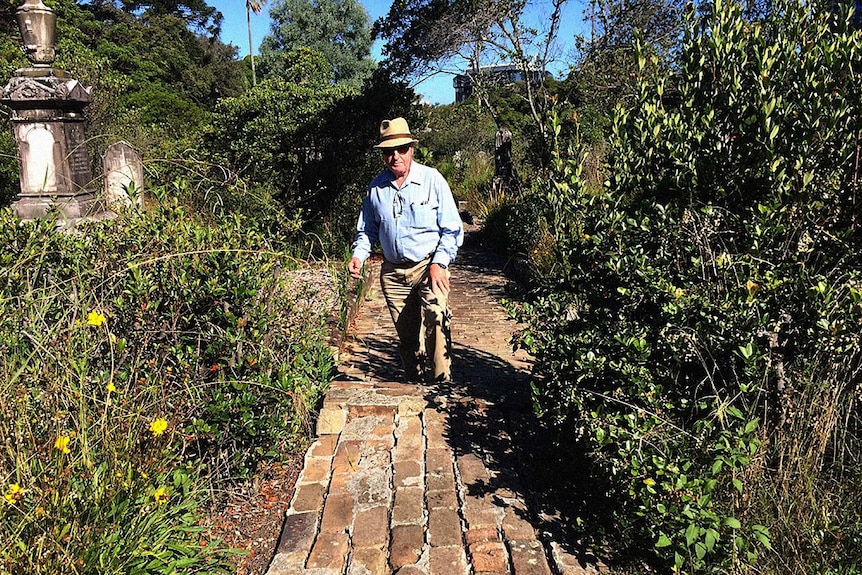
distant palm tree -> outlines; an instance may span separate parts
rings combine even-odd
[[[246,0],[248,34],[250,57],[252,71],[253,85],[256,85],[256,74],[254,57],[253,52],[251,17],[250,16],[252,12],[259,14],[262,10],[263,5],[265,4],[266,0]]]

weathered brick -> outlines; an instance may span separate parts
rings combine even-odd
[[[312,545],[316,531],[317,513],[304,513],[286,514],[277,548],[277,553],[285,553],[304,552],[306,557]]]
[[[338,439],[338,435],[322,435],[313,443],[308,452],[309,456],[316,457],[330,457],[334,454]]]
[[[447,418],[445,414],[433,409],[426,409],[424,413],[425,429],[426,441],[428,449],[444,449],[448,447],[450,439],[449,434]]]
[[[429,448],[426,452],[426,465],[427,473],[444,475],[445,474],[453,475],[453,455],[451,450],[447,448],[437,448],[433,449]]]
[[[447,474],[427,474],[425,479],[426,481],[426,488],[430,491],[441,491],[445,490],[454,492],[455,488],[455,480],[454,476],[451,472]]]
[[[332,460],[327,457],[309,457],[305,462],[302,474],[299,480],[300,483],[311,483],[324,481],[328,478],[330,471]]]
[[[347,484],[352,476],[349,469],[346,464],[340,467],[334,467],[329,483],[329,494],[344,494],[349,492]]]
[[[368,439],[363,442],[363,453],[366,453],[376,451],[389,452],[394,446],[395,441],[393,436],[375,439]]]
[[[469,497],[465,497],[462,509],[463,514],[469,528],[473,529],[485,527],[492,527],[496,528],[500,523],[498,514],[499,510],[497,508],[490,506],[488,501],[484,499],[480,499]]]
[[[385,548],[367,547],[353,549],[350,558],[350,564],[348,568],[347,575],[370,575],[385,574],[389,572]]]
[[[322,483],[307,483],[297,485],[295,494],[290,507],[297,513],[308,511],[319,511],[322,507],[324,495],[326,491],[326,486]]]
[[[336,408],[324,407],[319,414],[317,424],[317,435],[337,434],[341,432],[347,420],[347,411],[340,408]]]
[[[457,511],[451,509],[441,508],[429,510],[429,544],[433,547],[440,547],[445,546],[458,545],[462,543],[462,530],[461,521]]]
[[[422,552],[424,545],[424,528],[420,525],[398,525],[391,528],[390,553],[390,565],[393,569],[397,569],[405,565],[414,564],[419,558]]]
[[[487,485],[490,480],[489,474],[484,464],[480,458],[474,454],[471,453],[458,457],[456,462],[462,483],[466,486],[471,486],[479,484]]]
[[[433,425],[440,426],[445,426],[448,421],[448,414],[442,410],[446,408],[441,407],[439,408],[428,408],[424,410],[423,415],[426,427],[426,428]]]
[[[392,524],[414,523],[418,524],[423,522],[424,514],[424,490],[420,487],[403,487],[396,488],[392,516]]]
[[[307,557],[307,553],[303,554],[291,553],[276,553],[272,559],[266,572],[267,575],[295,575],[304,571],[304,567]]]
[[[394,487],[422,486],[422,469],[419,461],[411,460],[406,460],[393,463],[394,483]]]
[[[339,573],[343,570],[349,549],[349,542],[347,533],[320,533],[311,551],[307,564],[308,569],[332,569]]]
[[[421,459],[421,454],[424,447],[424,441],[422,433],[421,423],[417,417],[410,417],[408,418],[403,418],[396,431],[395,459],[399,461],[407,459]]]
[[[320,530],[324,533],[340,533],[346,531],[353,524],[354,510],[354,497],[350,494],[330,494],[326,499],[324,507]]]
[[[429,571],[430,575],[466,575],[470,572],[464,548],[460,546],[452,546],[450,547],[431,547],[429,555]]]
[[[503,573],[507,572],[508,559],[508,555],[502,542],[498,541],[486,541],[474,543],[469,548],[474,572],[479,573],[499,572]]]
[[[547,561],[544,549],[539,541],[534,539],[527,541],[510,541],[509,546],[514,575],[551,575],[551,571]]]
[[[551,556],[556,568],[557,572],[563,575],[597,575],[606,572],[607,568],[604,564],[593,556],[586,557],[583,561],[556,542],[551,542]]]
[[[389,531],[389,521],[388,508],[384,506],[378,506],[358,511],[355,518],[352,535],[352,543],[355,548],[372,547],[385,548],[388,543]]]
[[[395,407],[391,405],[349,405],[349,419],[356,417],[392,416],[395,411]]]
[[[337,447],[333,459],[333,468],[354,470],[358,467],[361,455],[361,441],[357,440],[341,440]]]
[[[503,532],[505,540],[518,540],[522,541],[533,540],[536,538],[535,530],[530,522],[523,518],[525,512],[511,508],[507,508],[502,523]]]
[[[495,527],[486,527],[482,528],[471,528],[466,531],[465,538],[468,545],[471,545],[475,543],[487,541],[495,541],[499,540],[499,533]]]
[[[368,505],[372,506],[381,505],[388,505],[392,497],[392,492],[390,486],[390,470],[388,466],[384,467],[380,466],[377,467],[369,466],[364,468],[353,479],[350,483],[351,489],[355,493],[357,501],[360,505]]]
[[[405,397],[398,405],[398,416],[415,416],[422,413],[427,403],[424,399],[413,397]]]
[[[458,507],[458,503],[456,494],[454,490],[430,490],[426,493],[427,507],[430,509],[436,509],[443,508],[456,510]]]
[[[394,426],[392,422],[376,426],[371,432],[370,435],[373,437],[383,438],[385,437],[394,438]]]

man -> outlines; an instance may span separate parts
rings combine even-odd
[[[426,357],[430,360],[430,379],[437,382],[451,381],[451,344],[450,325],[451,315],[448,305],[450,273],[448,269],[463,241],[462,223],[451,191],[446,181],[438,171],[413,161],[414,146],[419,142],[412,136],[405,118],[382,121],[380,128],[380,143],[374,147],[381,150],[386,169],[369,184],[358,221],[352,257],[347,269],[352,277],[359,278],[362,267],[376,241],[381,243],[385,261],[382,266],[380,277],[381,287],[399,338],[399,351],[407,381],[424,382]]]

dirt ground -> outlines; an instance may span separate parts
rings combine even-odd
[[[302,468],[303,452],[299,452],[282,462],[265,466],[252,478],[234,487],[227,496],[224,507],[212,510],[211,517],[215,525],[214,537],[221,538],[227,546],[245,551],[247,555],[237,555],[235,561],[237,575],[263,575],[272,559],[279,539],[285,512],[289,506],[295,482]]]

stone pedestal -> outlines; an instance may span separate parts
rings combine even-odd
[[[18,152],[20,171],[20,197],[12,206],[18,216],[25,219],[43,217],[50,209],[57,209],[63,218],[76,219],[93,214],[101,209],[97,202],[86,144],[84,109],[91,101],[89,91],[64,71],[46,67],[20,68],[0,93],[0,101],[13,110],[11,116]]]

